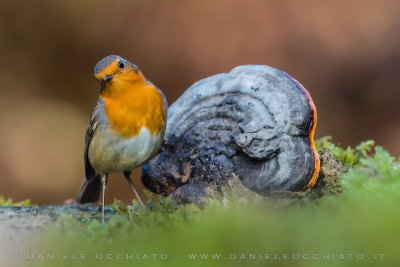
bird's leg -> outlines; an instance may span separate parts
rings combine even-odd
[[[102,193],[102,223],[104,223],[105,219],[105,213],[104,209],[105,205],[105,192],[106,186],[108,179],[107,174],[105,173],[103,174],[101,174]]]
[[[130,177],[131,172],[124,172],[124,175],[128,182],[130,184],[133,191],[137,199],[142,206],[145,207],[145,206],[136,190],[132,181]]]

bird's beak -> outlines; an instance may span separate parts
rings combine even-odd
[[[99,91],[103,92],[104,91],[106,87],[106,83],[111,81],[113,77],[113,75],[107,74],[103,79],[99,78],[98,79],[101,85],[101,90]]]
[[[104,78],[104,82],[106,82],[110,81],[113,77],[113,75],[107,74]]]

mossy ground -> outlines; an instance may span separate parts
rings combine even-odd
[[[194,205],[175,206],[170,200],[150,201],[146,210],[135,205],[127,206],[115,200],[114,207],[119,212],[108,217],[105,225],[90,217],[79,220],[69,215],[63,215],[61,220],[39,240],[28,242],[20,260],[30,265],[67,266],[211,266],[398,266],[400,259],[400,215],[399,211],[400,195],[400,163],[381,147],[375,147],[372,141],[364,142],[355,148],[343,149],[335,145],[326,137],[317,141],[318,149],[327,148],[349,169],[340,177],[340,189],[336,193],[328,194],[320,198],[304,197],[296,201],[272,198],[265,199],[230,196],[211,201],[201,208]],[[26,260],[25,251],[33,253],[34,260]],[[208,259],[201,259],[200,254],[208,254]],[[47,253],[53,254],[54,259],[49,259]],[[188,255],[197,254],[195,260]],[[62,260],[64,253],[69,260]]]

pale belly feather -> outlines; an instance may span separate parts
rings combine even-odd
[[[114,130],[110,128],[108,128],[102,131],[97,131],[91,141],[89,149],[89,161],[97,173],[122,172],[131,171],[147,160],[156,153],[161,143],[163,134],[162,133],[153,137],[147,128],[143,127],[137,136],[124,138],[120,135],[116,134]]]

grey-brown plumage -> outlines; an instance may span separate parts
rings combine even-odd
[[[95,173],[97,172],[94,169],[89,160],[88,154],[90,143],[91,141],[97,126],[98,115],[98,111],[103,104],[102,100],[98,99],[95,105],[91,116],[89,120],[88,126],[85,137],[84,159],[85,173],[85,179],[78,193],[76,198],[77,202],[82,204],[96,202],[99,198],[101,190],[101,186],[100,175]]]
[[[109,55],[101,60],[95,65],[94,70],[94,74],[95,76],[102,71],[113,62],[116,60],[118,60],[126,65],[128,65],[132,67],[136,72],[139,70],[137,66],[129,61],[124,59],[117,55]]]

